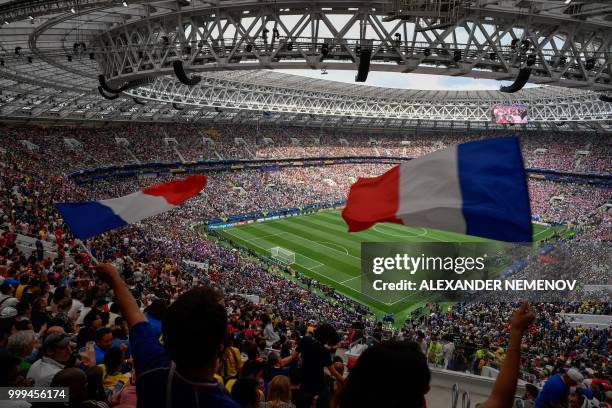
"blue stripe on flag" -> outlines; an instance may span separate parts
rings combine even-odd
[[[466,233],[502,241],[517,242],[532,242],[531,215],[526,171],[524,167],[518,139],[514,137],[499,138],[472,142],[458,145],[458,170],[463,203],[463,212],[466,222]]]
[[[56,207],[60,212],[75,237],[82,240],[109,230],[127,225],[128,223],[118,216],[108,207],[94,201],[94,202],[61,203],[57,203]]]

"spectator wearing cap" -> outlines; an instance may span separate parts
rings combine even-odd
[[[19,300],[13,297],[8,297],[0,306],[0,311],[1,311],[5,308],[9,307],[17,309],[17,305],[19,304]]]
[[[72,349],[70,343],[70,337],[66,334],[52,333],[45,338],[41,349],[42,357],[33,363],[26,377],[34,379],[34,385],[38,387],[49,387],[55,374],[64,368],[66,363],[70,360]]]
[[[551,406],[566,406],[569,404],[568,400],[570,393],[570,389],[582,383],[584,379],[581,373],[576,368],[571,368],[564,373],[559,373],[552,376],[547,380],[535,401],[536,408],[545,408]]]
[[[18,314],[18,312],[16,308],[12,307],[4,307],[0,312],[0,318],[16,318]]]

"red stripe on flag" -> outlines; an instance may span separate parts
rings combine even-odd
[[[342,213],[342,215],[349,228],[349,232],[356,232],[368,229],[373,225],[379,222],[386,222],[402,224],[401,220],[395,217],[399,206],[399,189],[400,167],[396,166],[380,176],[372,178],[360,178],[351,186],[346,206]]]
[[[155,196],[163,196],[170,205],[178,205],[190,198],[198,194],[207,184],[207,177],[203,175],[190,175],[185,179],[181,179],[148,187],[142,190],[144,194]]]

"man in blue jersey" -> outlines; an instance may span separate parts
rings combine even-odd
[[[130,344],[137,376],[136,385],[138,408],[179,408],[202,407],[238,408],[237,404],[232,400],[214,378],[218,357],[222,353],[227,327],[227,318],[221,294],[212,288],[197,288],[184,293],[167,309],[162,322],[163,348],[153,329],[115,268],[112,264],[100,264],[95,267],[98,277],[109,285],[113,290],[122,315],[130,327]]]
[[[536,408],[544,408],[561,406],[565,407],[568,406],[568,400],[570,393],[570,389],[583,382],[583,375],[576,369],[572,368],[563,373],[559,373],[552,376],[547,380],[535,401]]]

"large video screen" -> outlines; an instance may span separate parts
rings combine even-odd
[[[501,124],[524,124],[528,123],[529,119],[528,114],[528,106],[523,104],[517,104],[507,105],[499,104],[493,106],[493,119],[496,123]]]

